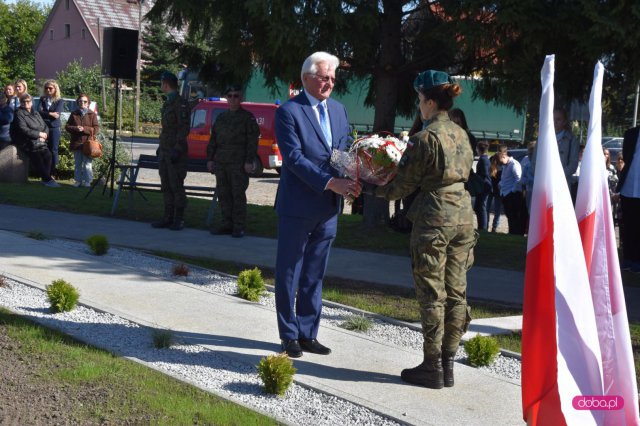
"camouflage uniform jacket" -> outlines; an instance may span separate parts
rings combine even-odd
[[[260,131],[254,115],[248,111],[241,108],[236,111],[226,111],[219,115],[212,127],[210,139],[207,149],[207,158],[215,161],[220,164],[233,164],[252,163],[256,155]]]
[[[178,96],[176,92],[168,94],[161,111],[161,125],[162,127],[159,139],[159,145],[158,152],[170,153],[173,148],[178,149],[182,155],[187,154],[188,151],[187,138],[190,128],[190,113],[187,102]]]
[[[407,214],[407,218],[415,223],[419,221],[431,226],[453,226],[474,224],[470,196],[464,188],[464,184],[468,179],[473,160],[473,155],[466,132],[450,120],[446,112],[437,114],[426,128],[412,137],[408,147],[399,163],[397,175],[393,181],[376,189],[376,195],[391,200],[403,198],[419,188],[420,192]]]

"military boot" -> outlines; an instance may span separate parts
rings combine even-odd
[[[454,375],[453,373],[455,352],[443,351],[442,356],[443,377],[444,381],[444,387],[454,387]]]
[[[176,231],[184,229],[184,222],[183,218],[184,212],[184,208],[176,208],[175,210],[175,214],[174,219],[170,227],[168,228],[171,230]]]
[[[425,359],[421,364],[414,368],[406,369],[401,372],[401,379],[406,382],[422,386],[433,389],[441,389],[444,387],[442,361],[439,354],[438,357],[433,359]]]
[[[173,224],[174,220],[174,208],[172,207],[165,207],[164,215],[163,218],[158,221],[152,222],[151,225],[154,228],[167,228],[171,226]]]

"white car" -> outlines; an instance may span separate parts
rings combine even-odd
[[[70,114],[78,108],[77,103],[75,99],[66,98],[62,98],[63,104],[63,111],[60,117],[63,126],[67,124]],[[100,118],[97,108],[97,104],[95,101],[91,101],[89,107],[93,111],[97,114],[98,121]],[[37,112],[40,102],[40,98],[33,97],[33,107]]]

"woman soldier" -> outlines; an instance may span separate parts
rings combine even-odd
[[[435,389],[454,386],[453,361],[461,338],[468,326],[470,319],[466,298],[466,275],[473,262],[472,250],[477,240],[470,194],[463,188],[473,164],[473,154],[466,131],[450,120],[447,112],[453,105],[453,98],[461,93],[461,87],[452,81],[445,72],[429,70],[419,74],[414,83],[414,88],[418,92],[420,113],[427,124],[426,128],[413,136],[399,164],[397,177],[387,185],[376,188],[375,195],[390,200],[405,197],[417,189],[419,193],[407,215],[413,224],[410,242],[413,276],[422,319],[424,360],[418,367],[402,370],[401,377],[403,381]]]

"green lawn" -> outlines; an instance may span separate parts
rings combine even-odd
[[[278,424],[275,420],[220,398],[141,365],[76,341],[69,337],[26,320],[0,308],[0,331],[5,333],[17,343],[9,355],[17,360],[28,359],[34,370],[27,372],[27,380],[37,381],[39,387],[47,390],[56,389],[70,395],[86,394],[82,404],[78,404],[66,415],[70,418],[63,424],[174,424],[259,425]]]

